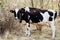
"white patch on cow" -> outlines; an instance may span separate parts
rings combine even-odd
[[[18,13],[19,9],[17,8],[15,9],[16,15]]]
[[[48,9],[48,11],[50,11],[54,13],[55,13],[55,10]]]
[[[26,23],[27,31],[26,29],[26,34],[29,38],[30,34],[30,27],[27,26],[30,24]]]
[[[50,16],[48,13],[49,12],[42,13],[41,11],[40,13],[43,17],[43,21],[41,22],[47,22]]]
[[[30,12],[30,11],[29,7],[25,7],[25,12],[28,11],[26,12]]]
[[[17,14],[19,10],[18,8],[15,9],[16,15],[15,19],[16,18],[17,20],[17,17],[18,19]]]

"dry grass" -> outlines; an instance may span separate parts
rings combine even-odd
[[[43,26],[42,28],[42,32],[38,31],[40,30],[34,30],[36,31],[33,30],[36,26],[34,28],[34,24],[33,26],[31,25],[32,30],[34,31],[31,31],[31,36],[29,37],[26,36],[24,30],[25,32],[25,28],[24,25],[20,24],[18,20],[15,20],[11,17],[7,18],[9,17],[5,17],[5,21],[0,21],[0,40],[51,40],[51,28],[49,27]],[[57,18],[55,22],[56,26],[56,35],[55,40],[60,40],[59,36],[60,38],[60,31],[59,33],[60,27],[59,28],[60,24],[59,26],[60,22],[60,18]]]

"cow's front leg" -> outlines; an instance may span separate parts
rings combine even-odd
[[[28,22],[26,25],[27,29],[26,30],[26,34],[29,38],[30,34],[30,24]]]

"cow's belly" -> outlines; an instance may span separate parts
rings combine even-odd
[[[38,15],[36,18],[36,16],[32,16],[34,17],[31,17],[31,21],[34,23],[38,23],[39,21]]]
[[[30,24],[32,24],[40,27],[43,26],[49,26],[50,28],[50,24],[49,23],[51,22],[47,21],[49,22],[41,22],[33,23],[30,19]],[[23,20],[22,23],[24,25],[26,25],[26,21]]]

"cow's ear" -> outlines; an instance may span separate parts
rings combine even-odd
[[[11,13],[14,13],[14,10],[10,10]]]

